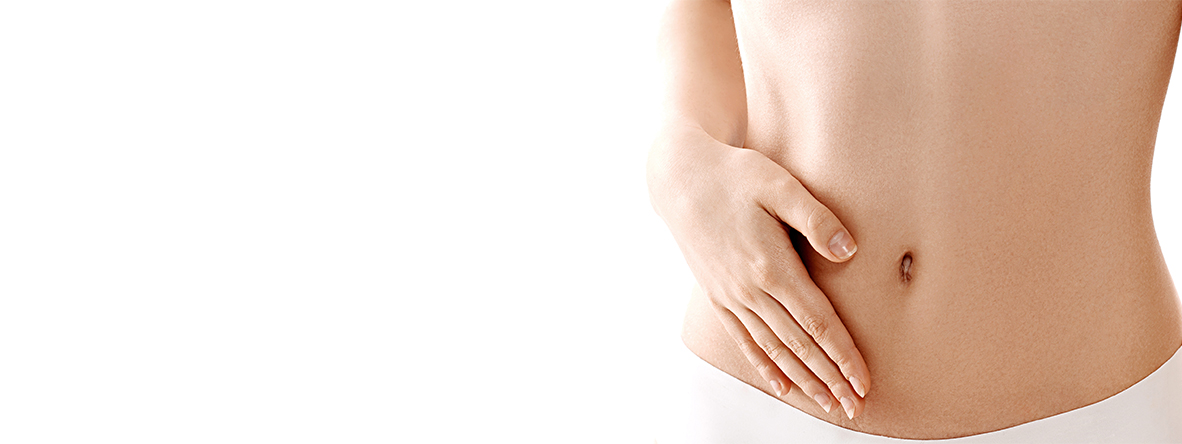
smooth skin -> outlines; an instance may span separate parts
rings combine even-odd
[[[794,384],[827,412],[838,402],[851,420],[863,407],[870,380],[864,361],[827,298],[811,280],[781,222],[802,232],[817,251],[833,262],[845,262],[856,252],[856,244],[832,212],[812,197],[799,181],[761,153],[721,144],[696,127],[668,129],[672,133],[661,138],[674,150],[681,165],[653,168],[675,176],[693,178],[675,186],[653,187],[653,201],[659,215],[676,214],[666,220],[700,286],[710,298],[711,306],[742,352],[769,383],[777,396],[784,396]],[[653,149],[653,163],[673,156]],[[676,170],[696,165],[714,166],[693,171]],[[657,177],[651,179],[654,184],[672,179]]]
[[[672,2],[662,24],[660,47],[667,88],[663,125],[648,157],[648,184],[653,207],[667,224],[696,280],[682,334],[688,348],[708,363],[806,413],[845,428],[892,437],[926,439],[967,436],[1021,424],[1098,402],[1142,380],[1182,346],[1182,307],[1160,251],[1150,209],[1149,180],[1157,128],[1182,24],[1182,1],[756,1],[682,0]]]
[[[864,406],[862,398],[871,386],[866,364],[825,295],[812,282],[781,223],[800,231],[821,256],[838,263],[849,260],[857,250],[856,243],[834,214],[814,198],[803,185],[779,165],[757,151],[741,148],[746,111],[740,71],[711,69],[712,66],[737,67],[733,27],[728,4],[718,2],[687,2],[669,11],[662,38],[671,94],[671,115],[650,154],[648,172],[653,209],[668,223],[693,273],[726,330],[779,397],[796,385],[828,413],[838,403],[849,418],[856,417]],[[730,41],[710,38],[730,35]]]

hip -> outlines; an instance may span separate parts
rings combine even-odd
[[[1182,442],[1182,352],[1176,350],[1167,361],[1141,380],[1116,394],[1094,403],[1044,418],[1036,419],[999,430],[955,438],[920,441],[894,438],[852,430],[820,420],[728,375],[683,348],[678,354],[678,370],[675,379],[681,388],[676,401],[669,403],[669,419],[662,429],[659,443],[774,442],[778,443],[807,442],[886,443],[899,442],[949,442],[966,444],[1012,442],[1147,442]]]
[[[1027,299],[1057,299],[1046,293],[1026,297],[1019,310],[1014,308],[1016,298],[999,298],[998,309],[933,315],[945,311],[941,299],[918,292],[904,310],[889,313],[878,307],[858,307],[853,297],[835,305],[870,368],[873,389],[867,395],[865,412],[853,421],[839,414],[828,414],[804,396],[768,399],[839,427],[873,434],[916,439],[947,438],[985,433],[1056,415],[1103,400],[1136,384],[1172,357],[1182,341],[1182,318],[1172,284],[1158,291],[1139,295],[1112,295],[1107,301],[1093,296],[1087,305],[1069,310],[1043,300],[1041,311],[1029,312],[1041,302]],[[774,393],[742,354],[717,319],[704,294],[695,286],[686,314],[682,337],[689,350],[713,367],[755,390]]]

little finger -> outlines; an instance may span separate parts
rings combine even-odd
[[[775,363],[781,371],[807,395],[818,403],[826,412],[830,412],[834,404],[835,399],[829,389],[796,355],[768,326],[756,313],[745,309],[733,314],[740,320],[762,352]]]

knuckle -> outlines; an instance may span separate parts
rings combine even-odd
[[[751,278],[759,288],[769,295],[773,295],[773,299],[775,294],[785,292],[785,286],[791,279],[790,273],[787,267],[782,267],[778,265],[772,265],[760,270]],[[767,263],[779,263],[769,259]]]
[[[781,195],[787,191],[796,190],[799,186],[799,182],[789,174],[780,174],[768,181],[769,191],[776,193],[772,195]]]
[[[807,269],[798,261],[788,262],[785,266],[785,272],[780,277],[783,281],[783,285],[792,288],[794,294],[801,294],[800,290],[812,284],[813,281]]]
[[[754,260],[752,265],[753,281],[762,288],[766,289],[773,285],[777,279],[782,274],[778,269],[777,262],[770,255],[761,255]]]
[[[757,301],[756,293],[748,290],[739,291],[732,297],[736,302],[745,307],[753,307],[756,305]]]
[[[810,349],[806,343],[799,338],[795,337],[790,337],[785,342],[785,346],[795,354],[802,361],[806,361],[811,357],[810,353],[811,353]]]
[[[831,214],[828,209],[818,203],[813,203],[806,208],[806,219],[805,224],[806,228],[810,234],[819,232],[824,226],[826,226],[831,218]]]
[[[830,327],[827,321],[823,317],[817,316],[807,316],[803,319],[802,326],[807,333],[819,344],[825,342],[828,338],[829,331]]]
[[[786,351],[784,346],[775,342],[770,341],[763,344],[763,349],[767,356],[774,361],[780,361],[785,355]]]
[[[753,364],[758,372],[766,377],[769,377],[775,374],[777,370],[776,366],[771,362],[767,360],[761,359],[759,360],[752,360]]]
[[[775,202],[782,204],[788,204],[790,208],[803,187],[797,179],[777,165],[773,163],[772,172],[763,176],[761,183],[763,184],[762,189],[765,197]]]
[[[752,341],[748,340],[739,340],[738,344],[741,350],[745,355],[750,356],[756,356],[761,350]]]
[[[740,349],[760,374],[767,378],[773,377],[776,373],[777,369],[775,364],[764,357],[766,354],[760,347],[750,340],[739,341]]]

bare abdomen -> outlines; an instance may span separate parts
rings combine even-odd
[[[1178,2],[945,3],[941,2],[772,2],[753,4],[737,0],[733,4],[748,93],[748,146],[779,162],[839,217],[858,242],[858,253],[846,264],[829,263],[798,241],[797,248],[817,285],[827,294],[866,359],[873,381],[864,414],[852,422],[839,414],[826,414],[797,391],[787,402],[815,416],[852,429],[905,438],[944,438],[992,431],[1091,404],[1131,386],[1167,360],[1182,342],[1179,301],[1158,246],[1150,212],[1149,175],[1158,121],[1172,66],[1182,11]],[[726,372],[770,393],[697,293],[687,315],[684,337],[689,348]]]

